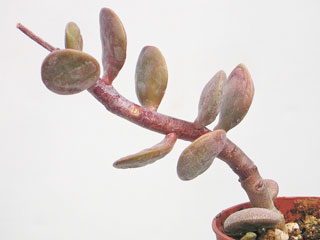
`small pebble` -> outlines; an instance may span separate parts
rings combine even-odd
[[[289,239],[289,235],[288,234],[284,232],[279,229],[275,229],[275,240],[287,240]]]
[[[245,234],[240,240],[256,240],[257,236],[257,234],[253,232],[249,232]]]
[[[290,222],[290,223],[285,224],[285,228],[289,234],[292,233],[298,229],[300,229],[298,224],[294,222]]]

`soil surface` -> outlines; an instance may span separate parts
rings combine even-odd
[[[310,199],[305,200],[296,200],[293,209],[284,214],[287,223],[295,223],[300,227],[292,229],[292,231],[289,231],[289,240],[320,240],[320,214],[319,201],[314,200]],[[249,234],[245,237],[235,238],[238,240],[271,240],[280,239],[278,235],[279,235],[279,230],[271,229],[261,229],[251,235]],[[257,237],[253,237],[254,234]]]
[[[300,201],[296,201],[294,209],[290,211],[287,215],[291,214],[296,215],[300,215],[302,216],[294,221],[298,223],[298,224],[300,228],[301,234],[300,232],[301,238],[297,238],[300,240],[300,239],[307,240],[320,240],[320,209],[315,206],[310,200],[306,201],[307,200],[298,200]],[[285,214],[285,218],[287,217]],[[292,238],[290,239],[294,239],[296,238]]]

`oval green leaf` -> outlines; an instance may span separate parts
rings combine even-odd
[[[232,71],[228,79],[224,88],[218,125],[217,125],[216,129],[223,129],[227,131],[239,124],[244,117],[247,113],[251,105],[254,93],[254,88],[252,80],[250,74],[247,69],[243,64],[240,64]]]
[[[136,68],[135,79],[136,93],[139,101],[141,105],[151,110],[156,111],[165,93],[166,87],[167,87],[168,75],[167,65],[163,56],[158,48],[151,46],[145,46],[142,50],[139,56]]]
[[[123,26],[119,18],[112,10],[107,8],[103,8],[100,12],[100,32],[102,44],[102,60],[104,72],[103,80],[104,80],[106,84],[110,85],[118,74],[124,64],[126,57],[127,39],[125,31]]]
[[[42,79],[47,88],[56,93],[59,94],[65,95],[78,93],[89,88],[98,80],[100,73],[100,67],[98,62],[91,56],[83,52],[77,50],[69,49],[65,49],[63,50],[56,50],[49,54],[44,60],[42,64],[41,71]]]
[[[116,161],[113,165],[114,167],[123,169],[128,168],[135,168],[144,166],[148,164],[154,163],[157,160],[162,158],[169,153],[172,149],[177,139],[177,135],[174,133],[170,133],[159,143],[150,148],[143,150],[142,151],[135,154],[124,157]]]
[[[83,47],[83,40],[81,35],[80,30],[76,23],[72,22],[70,22],[66,25],[65,32],[65,48],[78,50],[81,51],[82,51]]]
[[[182,153],[178,161],[177,171],[178,175],[181,180],[191,180],[201,174],[209,168],[213,161],[216,156],[220,153],[224,146],[226,141],[226,132],[223,130],[217,130],[210,132],[203,135],[197,139],[186,148]]]
[[[201,128],[206,126],[212,123],[216,118],[220,110],[222,93],[223,93],[223,87],[225,83],[227,78],[225,73],[222,71],[217,72],[212,78],[205,86],[201,94],[199,103],[198,108],[198,115],[195,121],[194,122],[195,127],[197,128]]]

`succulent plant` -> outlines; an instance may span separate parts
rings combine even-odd
[[[103,75],[100,77],[100,65],[93,57],[86,53],[82,52],[83,42],[78,26],[72,22],[67,24],[65,31],[65,49],[58,49],[38,37],[21,24],[16,25],[20,30],[48,50],[50,54],[44,59],[41,69],[42,80],[48,89],[59,94],[73,94],[86,90],[90,93],[111,112],[145,128],[166,135],[160,143],[139,152],[120,159],[112,165],[117,168],[132,168],[141,167],[155,162],[169,153],[172,149],[177,139],[187,140],[192,142],[182,153],[178,161],[177,168],[178,176],[183,180],[191,180],[201,175],[212,165],[214,158],[218,158],[227,163],[230,167],[239,177],[239,181],[246,192],[252,204],[253,208],[236,212],[225,221],[225,231],[232,236],[242,234],[244,239],[255,239],[254,234],[250,233],[243,235],[247,232],[255,231],[260,228],[276,226],[284,231],[284,218],[274,205],[273,200],[278,194],[278,186],[275,181],[262,178],[255,164],[240,148],[227,137],[227,132],[239,124],[248,112],[254,95],[254,86],[249,72],[243,64],[239,64],[228,76],[222,71],[217,72],[203,89],[198,106],[198,114],[194,122],[189,122],[156,112],[166,91],[168,76],[166,61],[157,47],[147,46],[142,49],[137,63],[135,76],[136,88],[136,93],[141,106],[130,101],[120,95],[112,85],[125,62],[127,42],[125,30],[119,18],[111,9],[103,8],[100,13],[100,30],[102,46],[102,57]],[[214,122],[218,115],[219,119],[212,131],[207,126]]]

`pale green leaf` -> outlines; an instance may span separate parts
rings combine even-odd
[[[226,141],[226,132],[223,130],[216,130],[211,132],[210,132],[203,135],[190,144],[182,153],[178,161],[177,172],[180,179],[185,180],[189,180],[193,179],[208,169],[212,163],[215,157],[220,153],[224,146]]]
[[[174,133],[170,133],[159,143],[147,149],[145,149],[140,152],[122,158],[116,161],[113,165],[114,167],[119,168],[135,168],[144,166],[148,164],[154,163],[157,160],[162,158],[169,153],[172,149],[177,139],[177,135]]]
[[[73,22],[69,22],[66,26],[65,31],[65,47],[71,49],[82,51],[83,47],[83,40],[81,35],[80,30],[77,25],[77,24]]]
[[[166,63],[164,58],[158,48],[151,46],[145,46],[142,50],[139,56],[136,68],[135,79],[136,92],[138,99],[142,106],[152,110],[156,111],[164,95],[167,86],[168,76],[168,72]]]
[[[100,73],[100,67],[98,62],[91,56],[81,51],[70,49],[64,49],[62,50],[56,50],[50,53],[45,59],[42,64],[41,71],[42,79],[47,88],[56,93],[65,95],[78,93],[89,88],[98,80]]]

